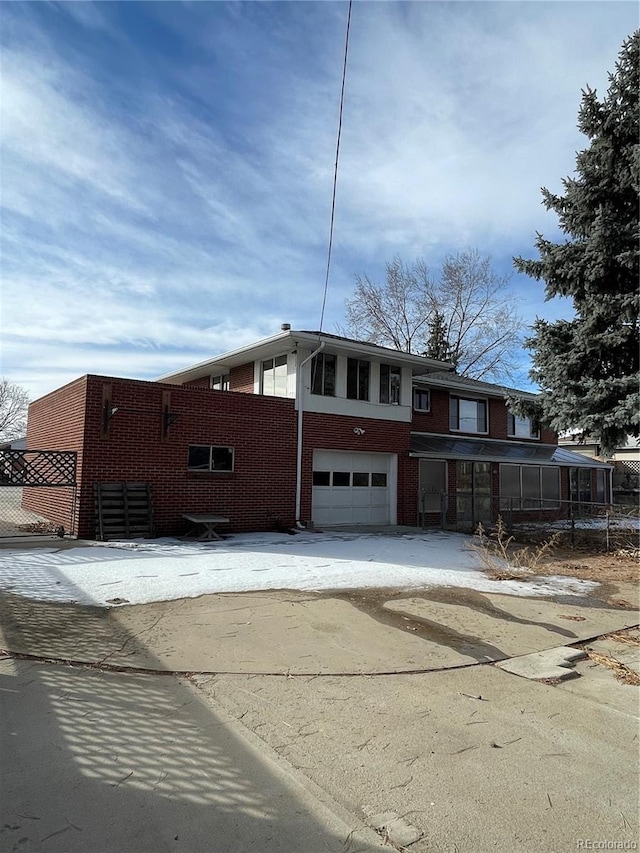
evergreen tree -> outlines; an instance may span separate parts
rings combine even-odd
[[[457,368],[457,363],[454,358],[449,342],[448,329],[444,313],[436,309],[428,323],[429,335],[424,356],[442,361],[448,361],[453,363]]]
[[[625,440],[626,434],[638,435],[640,416],[639,372],[639,268],[640,108],[640,29],[624,42],[605,97],[599,102],[594,89],[583,90],[577,128],[590,139],[589,147],[577,154],[575,176],[563,180],[564,195],[556,195],[543,188],[544,205],[558,214],[560,227],[571,238],[562,243],[552,243],[539,234],[535,243],[540,256],[538,260],[513,259],[517,269],[545,283],[546,299],[559,295],[573,299],[574,319],[551,322],[538,318],[526,344],[533,354],[531,376],[541,387],[540,403],[542,418],[558,431],[574,427],[600,442],[606,453]]]

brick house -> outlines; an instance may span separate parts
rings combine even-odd
[[[605,503],[610,497],[609,466],[558,447],[555,433],[507,412],[503,387],[462,378],[446,363],[332,335],[285,329],[278,335],[166,375],[153,382],[87,375],[30,404],[27,436],[28,448],[76,450],[79,458],[73,532],[84,537],[95,535],[94,485],[98,482],[135,481],[151,483],[157,534],[180,533],[183,512],[215,512],[229,517],[234,530],[260,530],[313,522],[316,526],[342,524],[447,524],[470,528],[479,521],[489,523],[505,510],[521,518],[564,514],[568,500],[587,499]],[[43,488],[25,489],[24,506],[68,527],[72,508]],[[581,483],[580,495],[572,486]]]

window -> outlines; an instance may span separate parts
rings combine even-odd
[[[450,429],[457,431],[475,433],[487,433],[487,402],[483,400],[468,399],[450,395]]]
[[[417,411],[430,411],[430,393],[428,389],[413,388],[413,408]]]
[[[532,438],[540,438],[540,433],[539,426],[536,421],[529,417],[519,417],[509,412],[507,415],[507,433],[509,437]]]
[[[370,367],[369,362],[352,358],[348,358],[347,363],[347,398],[369,401],[369,377]]]
[[[400,405],[401,372],[400,368],[386,364],[380,364],[380,379],[379,402],[385,404]]]
[[[458,460],[456,464],[456,506],[457,520],[459,525],[475,527],[480,521],[484,524],[490,523],[492,518],[492,464],[489,462]]]
[[[334,471],[332,477],[332,485],[340,487],[349,487],[351,482],[351,472],[346,472]]]
[[[210,381],[210,388],[216,390],[229,391],[229,386],[230,378],[229,374],[223,374],[221,375],[211,376]]]
[[[330,471],[313,471],[313,486],[330,486]]]
[[[369,487],[369,472],[353,472],[352,479],[352,483],[354,487]]]
[[[560,477],[559,468],[555,466],[547,466],[500,464],[500,510],[545,509],[558,508],[560,500]]]
[[[335,355],[320,353],[313,358],[311,365],[311,393],[319,395],[330,396],[335,396],[336,359]]]
[[[371,474],[371,486],[376,487],[387,488],[387,476],[386,472],[375,473],[375,472]]]
[[[234,449],[230,447],[214,446],[189,446],[188,457],[188,469],[200,471],[232,471],[234,460]]]
[[[570,497],[571,501],[581,503],[590,503],[592,498],[591,491],[591,469],[586,468],[570,468]]]
[[[287,393],[287,356],[283,355],[275,358],[262,361],[261,368],[261,393],[265,395],[286,397]]]

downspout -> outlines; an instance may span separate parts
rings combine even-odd
[[[297,450],[296,473],[296,501],[295,514],[297,527],[302,528],[303,526],[300,519],[301,509],[301,491],[302,469],[303,435],[303,367],[325,347],[325,343],[323,340],[315,351],[314,351],[298,365],[296,377],[296,396],[298,408],[297,417]]]

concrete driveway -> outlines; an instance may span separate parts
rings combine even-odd
[[[637,840],[638,729],[637,688],[615,683],[612,672],[600,671],[593,690],[588,662],[581,664],[583,690],[525,679],[496,668],[495,662],[588,639],[638,623],[637,611],[613,607],[597,597],[527,598],[433,587],[428,590],[359,590],[317,594],[290,591],[215,595],[110,610],[30,600],[6,593],[0,599],[1,646],[14,654],[0,664],[0,699],[4,716],[2,753],[8,757],[0,798],[8,810],[0,838],[1,849],[77,853],[87,851],[221,851],[370,851],[388,838],[416,853],[576,850],[580,841],[628,843]],[[63,661],[89,662],[90,668],[62,666]]]
[[[576,642],[637,624],[637,611],[614,608],[595,598],[568,597],[561,601],[481,593],[470,590],[432,588],[421,592],[400,593],[391,589],[318,594],[287,591],[203,596],[199,598],[106,609],[32,601],[5,593],[0,604],[0,648],[40,657],[164,671],[233,673],[356,674],[425,671],[497,661]]]

